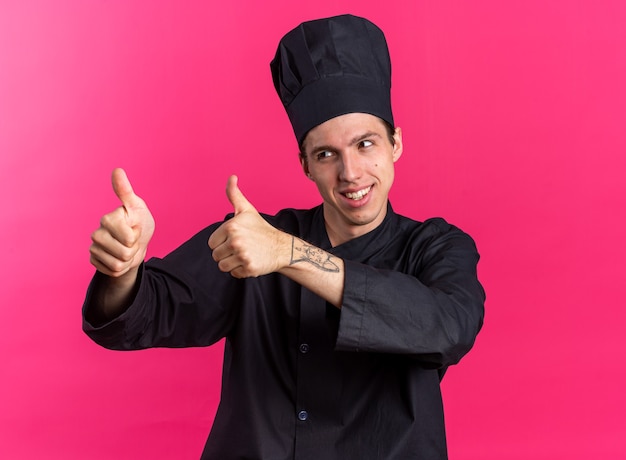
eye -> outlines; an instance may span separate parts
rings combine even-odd
[[[328,150],[324,150],[315,154],[316,159],[318,160],[322,160],[328,158],[330,158],[333,154],[334,153]]]
[[[367,148],[373,145],[373,142],[369,140],[361,140],[363,141],[359,142],[359,148]]]

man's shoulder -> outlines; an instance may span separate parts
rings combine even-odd
[[[428,218],[423,221],[419,221],[404,215],[394,213],[397,230],[401,233],[422,239],[427,238],[427,239],[446,236],[451,237],[457,236],[460,237],[470,237],[461,228],[449,222],[444,217],[434,217]]]
[[[444,232],[456,227],[449,223],[442,217],[434,217],[428,218],[422,221],[391,211],[394,220],[393,221],[395,225],[401,229],[411,231],[420,230],[425,231]]]

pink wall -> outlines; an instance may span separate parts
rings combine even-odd
[[[158,223],[150,254],[162,256],[191,234],[230,211],[223,189],[229,173],[238,173],[243,191],[262,212],[318,204],[317,193],[299,170],[292,133],[271,84],[268,65],[280,35],[303,20],[350,11],[371,18],[386,31],[394,64],[394,108],[406,142],[391,200],[398,211],[419,219],[440,215],[474,235],[482,254],[480,273],[488,294],[486,325],[472,353],[444,379],[451,459],[460,460],[626,458],[625,273],[626,173],[626,3],[619,0],[435,1],[374,2],[365,0],[298,2],[292,0],[211,2],[6,0],[0,3],[0,238],[4,245],[0,273],[0,459],[195,459],[201,450],[218,401],[221,348],[120,353],[97,348],[80,331],[80,306],[92,269],[88,262],[89,237],[101,215],[118,205],[108,183],[111,169],[124,165],[137,191],[150,205]]]

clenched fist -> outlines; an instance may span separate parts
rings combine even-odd
[[[231,176],[228,181],[226,192],[228,198],[234,209],[234,217],[221,225],[209,238],[208,245],[213,251],[213,257],[222,272],[227,272],[237,278],[255,277],[278,271],[282,267],[289,264],[292,237],[285,233],[275,228],[262,218],[253,205],[247,200],[238,187],[236,176]]]
[[[99,228],[91,235],[92,243],[90,249],[90,260],[97,270],[104,274],[117,279],[127,274],[135,275],[138,268],[145,258],[148,244],[154,232],[155,224],[154,219],[144,201],[136,195],[124,170],[119,168],[112,172],[112,185],[115,193],[121,202],[121,206],[102,217]]]

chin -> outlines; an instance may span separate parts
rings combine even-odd
[[[376,216],[371,216],[367,215],[363,216],[356,216],[352,215],[354,216],[347,216],[347,220],[348,220],[355,226],[365,226],[370,224],[374,221]]]

